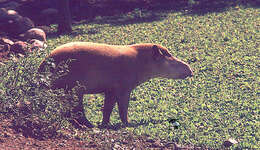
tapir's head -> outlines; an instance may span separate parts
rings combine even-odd
[[[170,54],[166,48],[159,45],[153,45],[152,48],[152,60],[155,66],[153,67],[158,68],[154,71],[159,71],[154,73],[157,73],[157,76],[162,77],[173,79],[184,79],[188,77],[192,77],[193,76],[193,72],[189,65],[186,63],[174,57]]]

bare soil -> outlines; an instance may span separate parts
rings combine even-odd
[[[140,149],[153,149],[172,150],[170,149],[177,150],[191,150],[195,149],[200,150],[205,148],[190,146],[181,146],[175,143],[163,142],[158,139],[157,140],[151,139],[145,136],[134,136],[127,134],[118,136],[118,133],[108,131],[101,133],[97,132],[97,134],[91,135],[84,139],[79,136],[70,136],[75,134],[75,130],[65,130],[62,132],[67,134],[60,135],[56,137],[42,140],[36,139],[29,136],[25,136],[22,132],[18,132],[13,128],[12,123],[12,117],[6,117],[6,115],[0,114],[0,150],[16,150],[20,149],[27,150],[55,149],[59,150],[60,149],[75,149],[79,150],[84,149]]]

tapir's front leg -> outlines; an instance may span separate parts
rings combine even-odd
[[[119,93],[119,95],[117,95],[117,101],[119,112],[120,117],[123,124],[128,125],[128,108],[129,102],[130,92],[129,91],[125,92]]]
[[[103,113],[103,118],[102,125],[100,126],[105,126],[109,124],[110,116],[113,109],[115,105],[116,99],[115,95],[112,91],[110,92],[105,92],[105,96],[103,110],[102,109]]]
[[[78,105],[74,106],[74,108],[72,110],[72,116],[73,120],[71,120],[71,123],[77,128],[81,128],[82,125],[87,127],[92,128],[94,127],[87,119],[84,112],[86,111],[84,111],[83,98],[83,94],[78,94],[78,101],[79,99]]]

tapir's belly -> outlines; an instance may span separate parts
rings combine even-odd
[[[96,69],[90,68],[81,73],[78,79],[82,85],[84,85],[85,90],[85,94],[93,94],[100,93],[117,89],[118,88],[123,85],[126,86],[124,82],[127,81],[124,79],[126,76],[124,72],[125,71],[120,71],[120,69],[111,68],[103,69]]]

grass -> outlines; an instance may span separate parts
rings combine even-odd
[[[252,149],[260,148],[259,138],[260,134],[259,130],[260,124],[259,78],[260,64],[259,58],[260,54],[259,43],[259,9],[242,6],[238,5],[227,9],[221,12],[213,12],[202,14],[190,14],[183,11],[166,11],[156,12],[157,19],[150,21],[145,18],[155,15],[148,11],[144,11],[137,9],[125,15],[119,15],[115,17],[97,17],[92,21],[86,24],[74,25],[74,34],[48,38],[48,47],[46,51],[23,59],[17,63],[11,62],[1,68],[2,72],[10,72],[0,77],[0,90],[4,93],[0,97],[4,100],[14,100],[18,101],[24,91],[18,88],[24,88],[29,77],[34,75],[37,67],[40,62],[45,55],[58,45],[74,41],[85,41],[120,45],[146,42],[158,43],[168,47],[171,53],[175,56],[189,63],[194,70],[195,75],[192,79],[182,80],[153,79],[137,87],[131,94],[129,110],[129,116],[131,121],[137,125],[133,127],[127,127],[126,130],[137,135],[148,135],[155,139],[158,138],[183,144],[190,144],[220,149],[223,141],[229,138],[235,138],[239,143],[233,146],[234,149],[243,149],[247,148]],[[84,102],[86,110],[87,118],[95,125],[101,122],[102,116],[100,109],[103,103],[103,99],[102,95],[87,95]],[[114,124],[121,123],[118,114],[118,110],[114,109],[110,120]],[[172,124],[166,119],[176,118],[180,124],[179,129],[174,129]],[[16,94],[9,94],[7,85],[11,85]],[[3,84],[4,79],[9,79],[9,81],[16,81],[15,84]],[[28,100],[34,96],[27,95]],[[139,18],[136,23],[134,18]],[[32,66],[26,66],[28,62]],[[25,74],[25,76],[19,76],[19,74]],[[28,68],[32,68],[32,70],[25,70]]]

